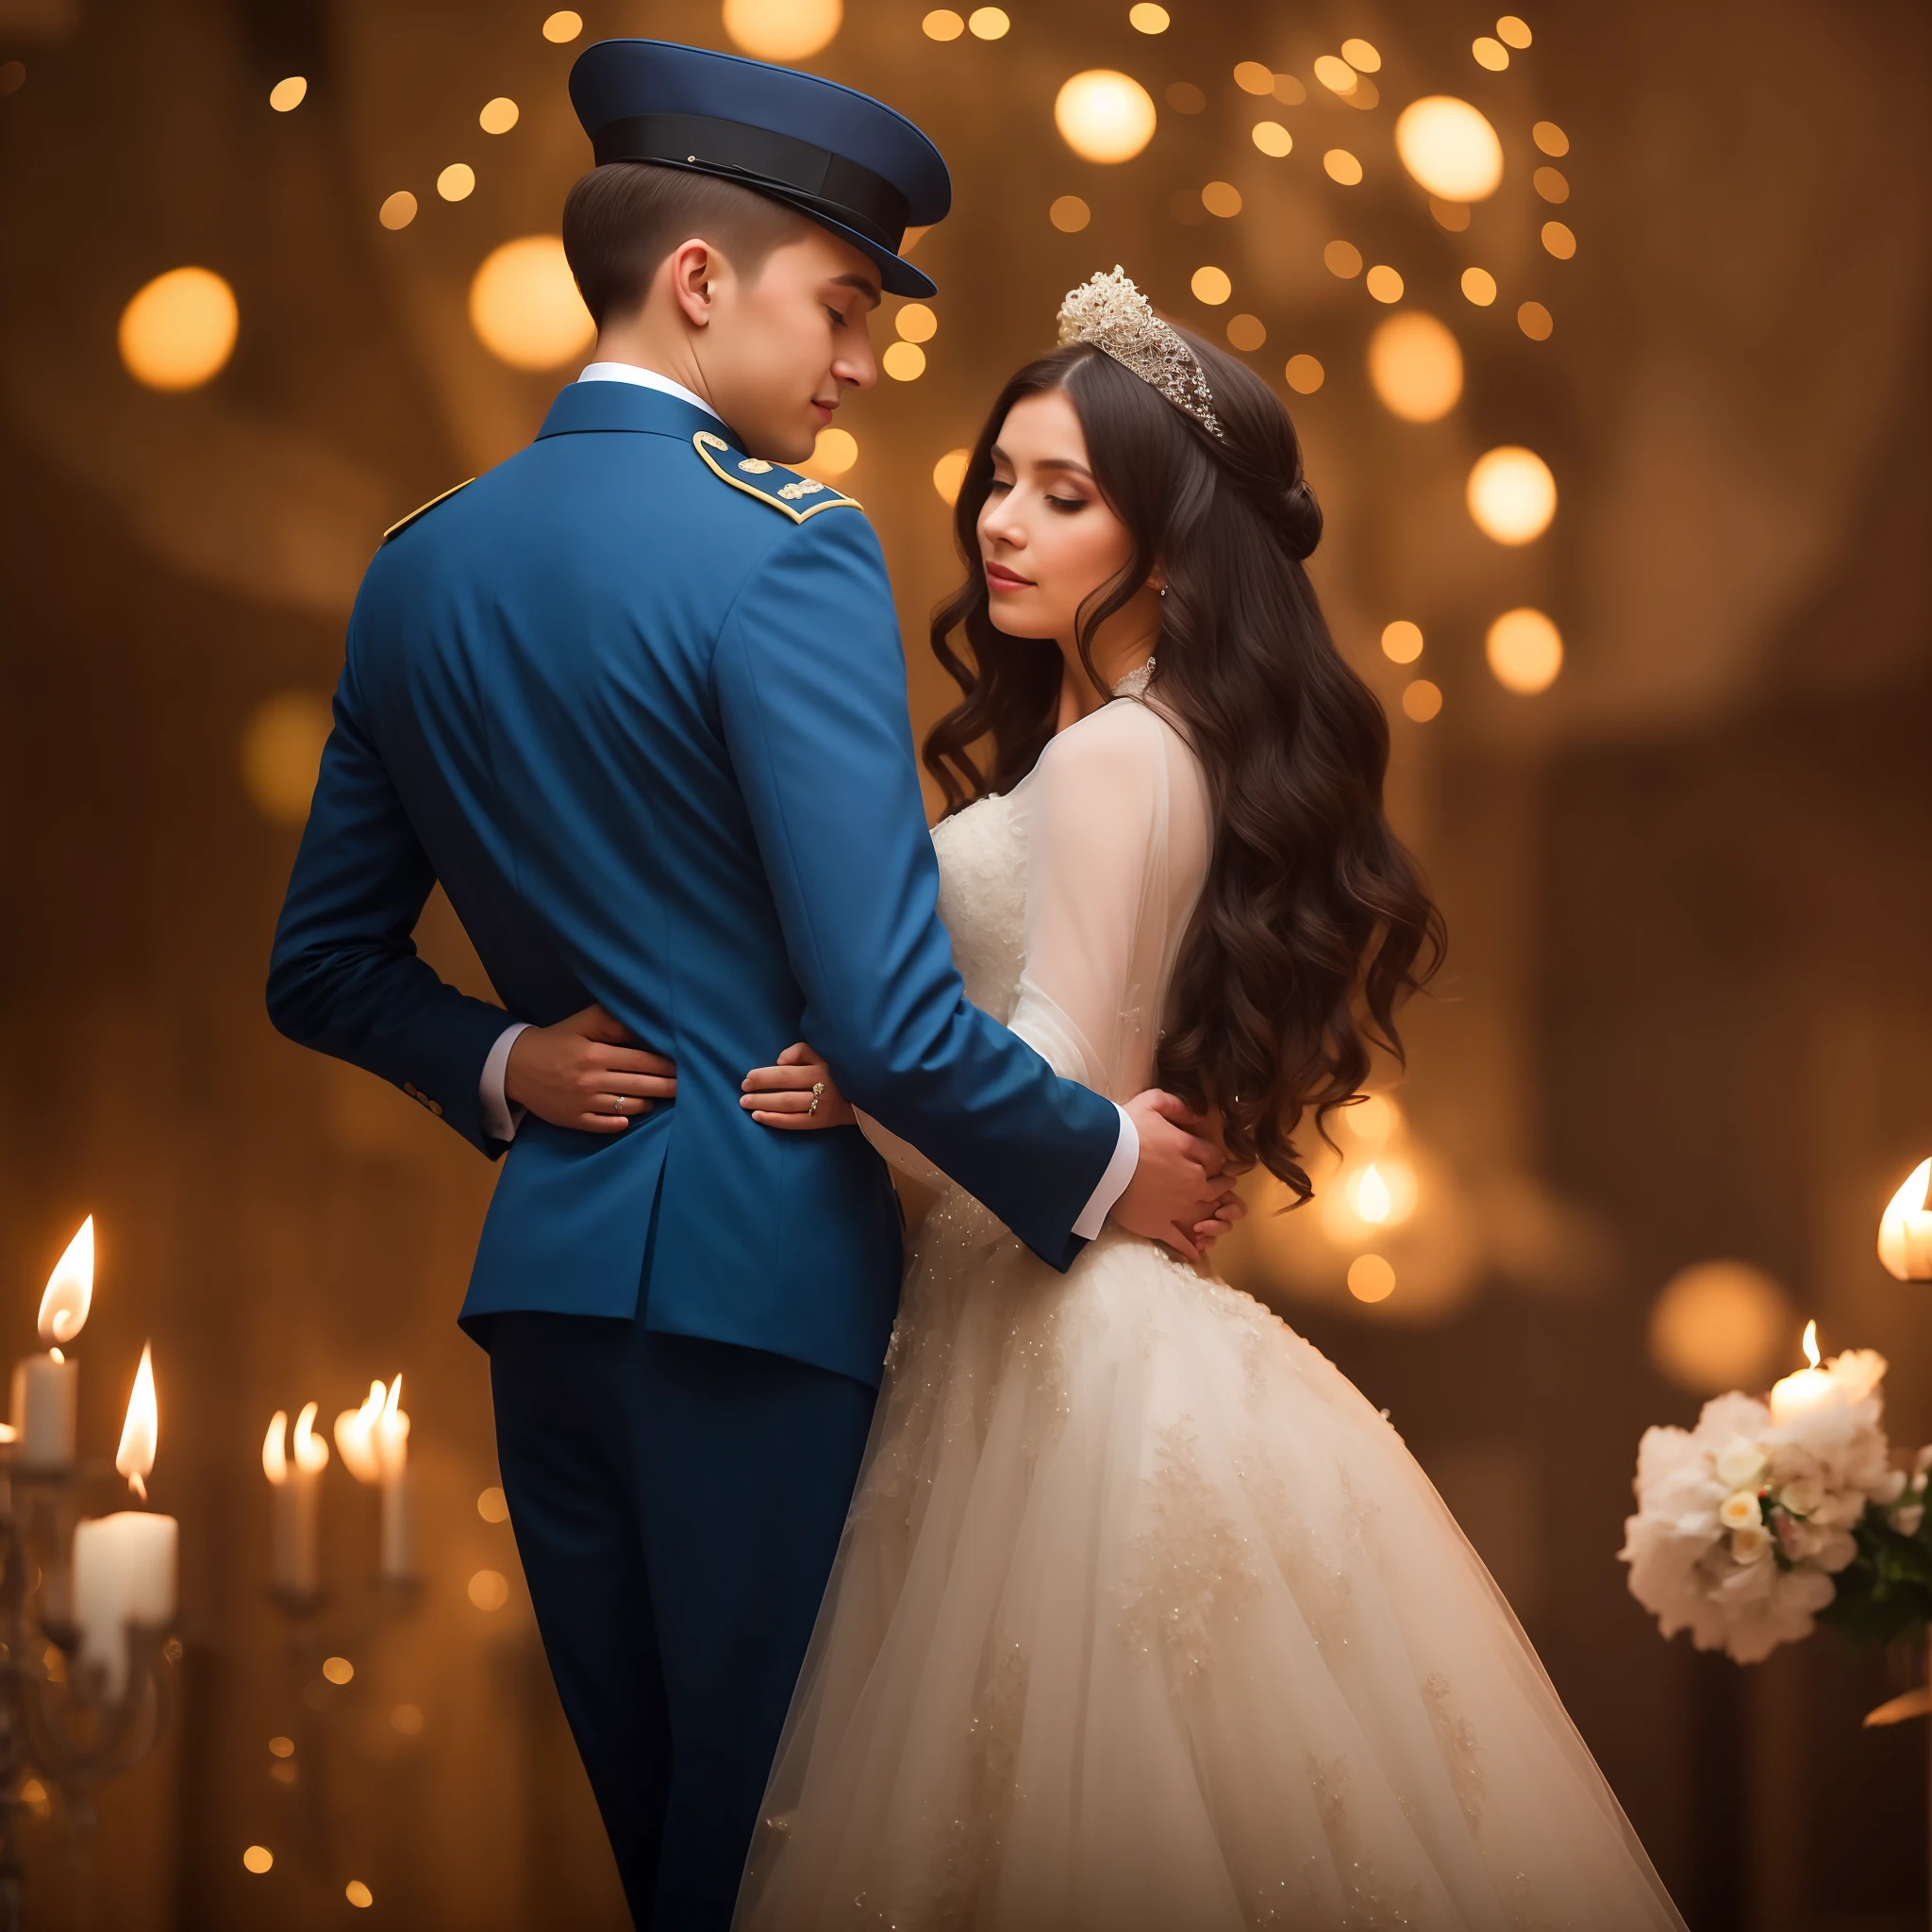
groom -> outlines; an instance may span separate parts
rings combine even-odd
[[[765,1132],[738,1105],[741,1075],[803,1037],[825,1054],[844,1092],[971,1190],[1047,1262],[1062,1270],[1107,1218],[1182,1247],[1226,1185],[1175,1101],[1149,1093],[1124,1109],[1068,1081],[965,1000],[935,908],[936,875],[912,756],[900,639],[876,539],[854,502],[794,471],[847,391],[876,379],[867,319],[882,295],[934,292],[899,251],[906,228],[947,213],[950,178],[930,142],[883,105],[813,76],[686,47],[633,40],[587,50],[570,84],[598,163],[568,198],[564,246],[599,333],[596,360],[560,392],[532,446],[388,533],[352,614],[331,736],[273,950],[268,1007],[286,1035],[388,1078],[491,1158],[506,1154],[460,1322],[489,1350],[502,1475],[544,1644],[641,1926],[724,1928],[774,1749],[838,1541],[874,1402],[901,1272],[900,1217],[885,1167],[857,1132]],[[441,880],[506,1005],[464,997],[416,957],[410,933]]]

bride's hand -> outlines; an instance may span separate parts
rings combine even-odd
[[[760,1125],[792,1131],[855,1124],[854,1111],[838,1089],[827,1065],[807,1042],[799,1041],[783,1050],[774,1065],[752,1070],[742,1083],[741,1106]]]

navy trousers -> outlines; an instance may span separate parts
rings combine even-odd
[[[641,1322],[527,1311],[492,1316],[488,1336],[500,1467],[513,1527],[550,1666],[610,1839],[634,1921],[651,1932],[725,1932],[772,1760],[838,1544],[870,1425],[876,1392],[854,1379],[758,1350],[647,1331]]]

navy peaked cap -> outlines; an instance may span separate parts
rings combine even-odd
[[[907,228],[935,225],[950,211],[952,181],[939,150],[910,121],[869,96],[809,74],[704,49],[651,40],[611,40],[591,45],[575,63],[570,77],[571,101],[592,143],[596,164],[640,160],[733,179],[798,209],[859,248],[878,264],[886,290],[908,296],[931,294],[935,285],[900,255]]]

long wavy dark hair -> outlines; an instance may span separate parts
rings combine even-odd
[[[1313,1192],[1293,1136],[1310,1111],[1325,1139],[1327,1115],[1361,1092],[1377,1048],[1403,1061],[1396,1010],[1439,968],[1446,942],[1441,917],[1382,809],[1389,731],[1379,701],[1337,652],[1304,565],[1322,534],[1322,514],[1304,475],[1299,441],[1283,404],[1246,366],[1183,330],[1208,378],[1224,441],[1096,348],[1075,344],[1020,370],[998,397],[973,451],[955,507],[955,528],[967,579],[931,622],[932,647],[962,695],[927,735],[923,755],[953,811],[983,794],[1008,791],[1031,770],[1056,728],[1063,659],[1052,641],[1005,636],[991,623],[976,525],[992,480],[991,447],[1015,403],[1046,391],[1064,391],[1080,419],[1097,488],[1133,540],[1128,565],[1083,607],[1077,643],[1090,678],[1106,694],[1091,658],[1094,633],[1161,569],[1166,588],[1151,698],[1176,721],[1203,762],[1212,810],[1209,872],[1178,957],[1156,1062],[1159,1082],[1195,1107],[1217,1110],[1230,1154],[1263,1163],[1303,1202]]]

